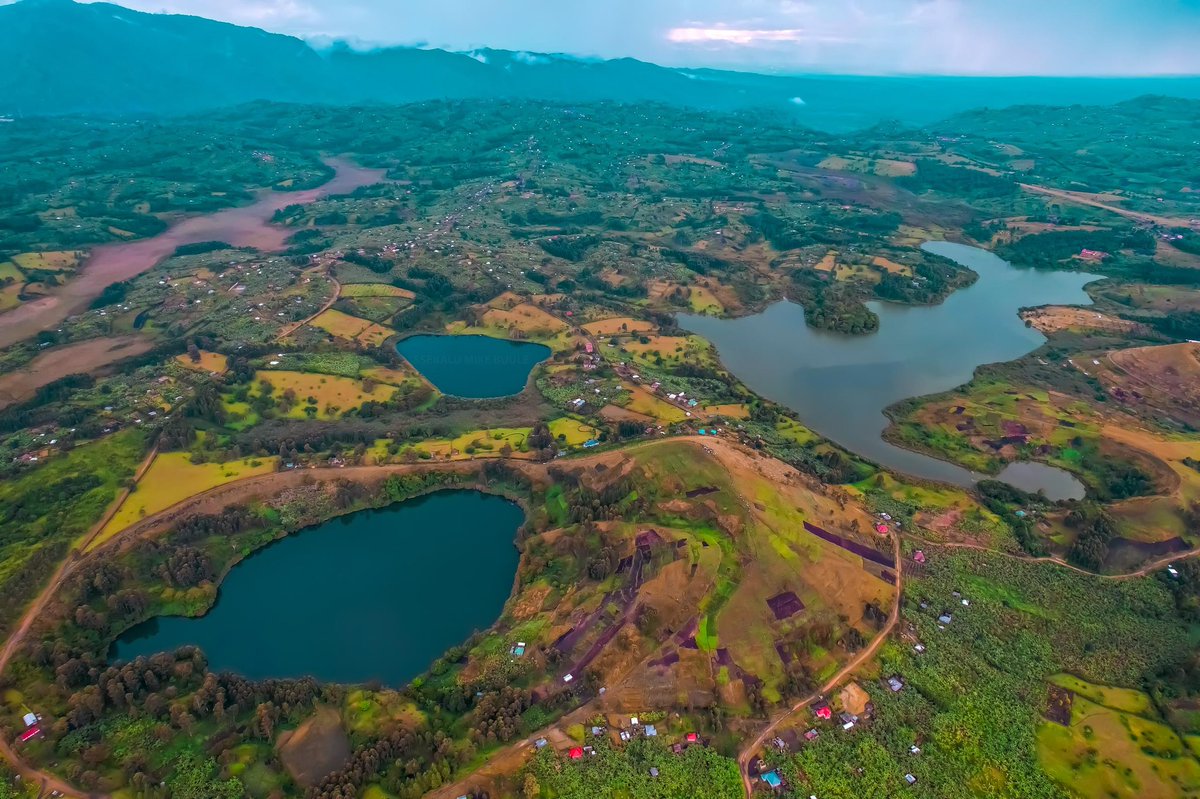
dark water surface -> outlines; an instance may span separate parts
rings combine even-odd
[[[220,587],[219,598],[207,615],[198,618],[166,617],[151,620],[127,632],[113,645],[113,658],[129,659],[192,644],[202,647],[214,670],[229,670],[253,679],[313,676],[325,682],[358,683],[375,680],[394,687],[405,685],[450,647],[463,642],[474,630],[488,628],[498,617],[511,590],[519,556],[513,542],[524,515],[518,505],[497,497],[466,490],[441,492],[384,509],[359,512],[310,528],[271,544],[233,568]]]
[[[496,398],[520,393],[525,387],[534,366],[550,357],[551,349],[541,344],[500,339],[479,335],[419,335],[400,340],[396,350],[443,393],[466,398]]]
[[[878,332],[863,336],[851,336],[808,328],[801,306],[781,301],[759,314],[734,320],[682,314],[678,323],[713,342],[724,364],[755,391],[796,411],[806,425],[852,451],[894,471],[966,487],[982,477],[955,464],[892,445],[880,437],[887,424],[883,409],[903,399],[945,391],[969,381],[977,365],[1018,359],[1046,341],[1041,333],[1024,325],[1017,312],[1022,307],[1049,304],[1091,305],[1083,286],[1101,276],[1078,272],[1018,269],[987,250],[949,242],[929,242],[923,249],[949,258],[979,274],[979,280],[935,306],[906,306],[877,302],[867,303],[881,320]],[[1083,497],[1083,485],[1066,471],[1041,464],[1013,463],[999,477],[1027,491],[1043,489],[1051,499]]]

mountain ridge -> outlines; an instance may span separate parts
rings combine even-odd
[[[725,111],[764,108],[794,116],[801,124],[831,130],[865,127],[886,118],[919,125],[980,105],[1110,103],[1149,93],[1200,98],[1200,78],[1156,79],[948,78],[837,76],[786,76],[696,68],[665,67],[632,58],[601,59],[485,48],[459,53],[438,49],[391,47],[362,51],[340,42],[320,49],[296,37],[189,15],[144,13],[108,3],[79,3],[72,0],[23,0],[0,8],[0,50],[6,54],[6,69],[0,72],[0,115],[21,116],[72,114],[129,115],[177,115],[260,101],[346,105],[373,103],[399,104],[439,99],[532,99],[556,102],[665,102],[699,109]]]

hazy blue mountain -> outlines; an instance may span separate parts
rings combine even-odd
[[[562,55],[486,50],[463,53],[400,47],[361,52],[339,45],[319,51],[300,39],[190,16],[142,13],[106,3],[81,4],[66,0],[25,0],[0,8],[0,52],[4,52],[4,69],[0,71],[0,114],[125,113],[183,113],[259,100],[345,104],[368,102],[400,103],[439,98],[533,98],[567,102],[652,100],[721,110],[766,107],[793,113],[801,124],[833,130],[868,126],[886,118],[919,125],[974,107],[1025,104],[1111,103],[1150,93],[1200,98],[1200,78],[1111,79],[777,76],[704,69],[671,69],[633,59],[591,60]]]

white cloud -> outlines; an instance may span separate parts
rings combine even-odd
[[[119,0],[121,5],[145,12],[193,15],[256,27],[280,28],[314,24],[322,21],[322,15],[315,7],[302,0]],[[105,0],[83,0],[83,2],[96,2]]]
[[[722,26],[702,27],[697,26],[672,28],[667,31],[666,37],[668,41],[678,44],[726,44],[743,47],[752,47],[764,44],[779,43],[797,43],[809,41],[845,41],[839,37],[816,36],[807,33],[802,29],[795,28],[777,29],[761,29],[735,28]]]

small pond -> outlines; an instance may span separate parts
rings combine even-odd
[[[479,335],[417,335],[400,340],[396,350],[440,391],[453,396],[478,399],[503,397],[520,393],[526,386],[532,369],[552,354],[550,348],[538,343],[516,341]]]
[[[880,319],[878,332],[856,337],[808,328],[802,307],[788,302],[775,303],[760,314],[736,319],[680,314],[679,325],[708,339],[716,346],[724,364],[753,390],[796,411],[804,424],[858,454],[893,470],[923,478],[967,487],[982,477],[954,464],[890,444],[880,436],[888,423],[883,410],[900,400],[945,391],[970,380],[978,365],[1017,359],[1046,341],[1040,332],[1026,327],[1018,315],[1019,308],[1047,304],[1092,304],[1083,286],[1101,276],[1079,272],[1017,268],[987,250],[946,242],[924,244],[925,250],[951,259],[979,274],[978,281],[934,306],[907,306],[878,302],[867,303]],[[1075,476],[1054,467],[1027,463],[1010,465],[1003,474],[1005,481],[1029,491],[1044,490],[1051,499],[1080,498],[1085,490]]]
[[[229,670],[253,679],[313,676],[322,681],[353,684],[376,680],[393,687],[405,685],[451,647],[464,641],[475,630],[488,628],[498,617],[511,591],[519,557],[513,539],[523,520],[523,510],[508,500],[472,491],[444,491],[384,509],[363,511],[334,519],[277,541],[235,566],[221,585],[216,605],[200,618],[170,617],[154,618],[128,631],[113,645],[112,658],[129,659],[191,644],[201,646],[214,670]]]

